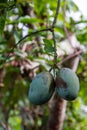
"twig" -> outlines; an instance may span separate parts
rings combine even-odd
[[[55,37],[54,31],[52,31],[53,40],[54,44],[54,61],[56,65],[57,62],[57,49]]]
[[[60,0],[58,0],[57,3],[56,13],[54,19],[52,26],[52,28],[54,28],[56,23],[59,12],[60,4]]]
[[[57,62],[57,49],[56,42],[55,38],[56,40],[54,30],[56,22],[57,22],[57,18],[59,13],[60,4],[60,0],[57,1],[57,6],[55,15],[52,25],[52,29],[51,30],[53,38],[54,46],[54,70],[53,68],[54,72],[54,77],[55,75],[55,69]]]
[[[54,45],[54,64],[53,68],[54,72],[54,78],[56,76],[55,69],[57,62],[57,49],[55,37],[54,30],[52,30],[52,33]]]
[[[77,56],[72,60],[71,64],[71,68],[75,73],[76,71],[78,66],[79,60],[80,62],[80,58],[81,57]]]
[[[46,31],[50,31],[52,29],[50,28],[46,28],[41,30],[37,30],[33,32],[32,32],[29,34],[28,34],[19,40],[16,44],[16,47],[19,43],[20,45],[20,42],[33,35],[37,35],[38,33]],[[15,46],[14,48],[11,49],[14,50]]]
[[[77,52],[70,55],[69,55],[61,61],[58,63],[57,62],[57,66],[58,66],[71,59],[83,53],[83,52],[84,51],[81,50],[77,51]]]
[[[51,28],[44,28],[46,29],[39,30],[32,32],[29,34],[28,34],[19,40],[14,47],[10,49],[10,52],[14,51],[15,47],[17,47],[18,43],[19,44],[24,40],[30,36],[35,35],[36,35],[41,32],[47,31],[51,31]],[[7,58],[8,59],[10,55],[9,53],[8,56],[6,56],[4,61],[6,62]],[[4,62],[3,61],[3,63],[4,63]]]
[[[40,67],[40,65],[38,65],[36,66],[29,70],[32,71]]]

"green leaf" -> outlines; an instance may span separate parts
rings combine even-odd
[[[28,24],[33,23],[40,22],[42,21],[36,18],[32,18],[28,16],[23,16],[25,17],[20,17],[18,20],[10,21],[8,19],[7,24],[18,24],[20,22],[24,24]]]
[[[52,40],[44,39],[45,46],[44,49],[47,53],[53,53],[54,52],[53,41]]]

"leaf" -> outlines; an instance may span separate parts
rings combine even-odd
[[[51,40],[44,39],[45,45],[45,47],[44,48],[47,53],[53,53],[54,52],[53,41]]]
[[[39,22],[41,22],[41,20],[39,20],[36,18],[32,18],[28,16],[23,16],[25,17],[21,17],[17,20],[11,21],[7,20],[9,21],[6,23],[11,24],[18,24],[20,22],[24,24],[28,23],[27,24]]]
[[[33,22],[38,22],[38,19],[36,18],[31,18],[28,16],[24,16],[26,17],[20,17],[19,22],[26,23],[33,23],[31,22],[35,23]]]

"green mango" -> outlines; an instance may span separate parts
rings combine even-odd
[[[60,97],[66,100],[73,100],[78,96],[79,88],[80,84],[79,86],[79,80],[77,76],[74,71],[68,68],[63,68],[61,69],[57,72],[55,84],[56,84],[55,90]]]
[[[32,104],[39,105],[46,103],[51,97],[53,95],[54,89],[54,79],[52,75],[51,76],[50,72],[42,72],[36,76],[32,81],[30,85],[29,92],[29,99]]]

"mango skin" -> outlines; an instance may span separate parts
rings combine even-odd
[[[59,70],[56,77],[56,82],[55,80],[56,84],[55,90],[60,97],[64,99],[69,101],[73,100],[78,96],[79,88],[80,84],[79,86],[79,80],[77,76],[74,71],[68,68],[63,68]]]
[[[29,92],[29,99],[32,104],[39,105],[46,103],[51,97],[53,95],[54,89],[54,81],[53,76],[49,73],[51,72],[42,72],[36,76],[32,81],[30,85]]]

